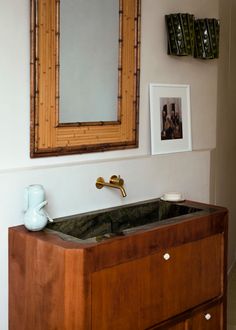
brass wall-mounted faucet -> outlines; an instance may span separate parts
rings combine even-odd
[[[105,182],[105,180],[101,177],[97,178],[96,185],[96,186],[98,189],[102,189],[105,186],[113,188],[115,188],[119,189],[123,197],[126,197],[127,195],[125,189],[123,185],[124,185],[124,180],[119,176],[113,175],[112,177],[111,175],[109,182]]]

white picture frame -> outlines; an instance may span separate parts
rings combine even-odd
[[[191,124],[190,101],[190,85],[170,84],[159,84],[151,83],[149,91],[150,101],[150,111],[151,133],[151,155],[170,153],[192,151]]]

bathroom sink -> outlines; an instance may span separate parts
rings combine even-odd
[[[173,203],[162,201],[159,199],[152,200],[126,205],[94,212],[90,212],[72,216],[54,219],[54,222],[47,224],[46,231],[57,233],[60,237],[66,240],[78,240],[84,242],[98,242],[117,236],[129,235],[140,230],[149,229],[161,224],[173,221],[177,221],[191,214],[201,211],[201,209],[180,203]]]

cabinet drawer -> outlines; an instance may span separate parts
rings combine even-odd
[[[222,292],[223,281],[221,277],[223,262],[222,235],[218,234],[207,238],[164,250],[153,255],[99,271],[92,274],[92,329],[138,329],[143,330],[171,317],[213,298],[219,296]]]
[[[192,318],[192,326],[191,330],[219,330],[223,329],[223,307],[222,305],[218,305],[213,307],[198,314]]]
[[[223,322],[223,305],[220,305],[220,304],[210,308],[204,309],[200,312],[198,312],[193,316],[192,317],[173,325],[173,319],[168,322],[168,321],[163,324],[163,322],[161,325],[152,327],[150,330],[185,330],[222,330],[224,329]]]
[[[157,330],[168,330],[166,329],[171,330],[190,330],[189,328],[189,324],[187,319],[186,321],[181,322],[175,325],[165,326],[158,328],[155,329]]]
[[[185,325],[185,321],[183,324],[183,322],[180,324],[176,325],[169,328],[169,330],[186,330]]]

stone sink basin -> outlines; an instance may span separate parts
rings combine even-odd
[[[156,226],[174,221],[178,221],[202,210],[202,209],[190,206],[183,203],[174,203],[162,201],[159,198],[154,200],[151,200],[107,209],[94,212],[90,212],[66,217],[54,219],[54,222],[48,224],[45,230],[48,232],[55,233],[65,240],[76,241],[82,243],[86,243],[99,242],[113,237],[132,234],[133,233],[142,230],[150,229]]]

